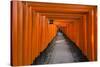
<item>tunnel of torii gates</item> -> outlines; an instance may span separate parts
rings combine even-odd
[[[87,51],[86,53],[87,49],[86,50],[87,46],[85,45],[82,44],[84,44],[84,40],[82,40],[82,37],[85,37],[81,35],[84,35],[81,33],[85,32],[82,30],[82,25],[80,20],[79,19],[75,20],[69,19],[68,20],[64,19],[54,19],[56,20],[52,19],[53,21],[54,22],[50,24],[52,24],[52,26],[56,27],[52,29],[55,29],[55,35],[57,32],[59,28],[69,39],[70,39],[80,48],[85,55],[87,55]],[[81,43],[82,45],[80,45]],[[52,22],[52,21],[51,20],[51,22]]]
[[[11,20],[11,65],[15,66],[18,65],[29,65],[34,61],[36,57],[40,55],[41,52],[46,49],[48,45],[56,35],[57,29],[61,28],[59,29],[71,40],[80,48],[84,55],[86,55],[89,60],[92,61],[96,61],[97,59],[97,25],[96,16],[97,18],[96,10],[97,10],[96,6],[79,5],[71,4],[56,4],[48,3],[30,2],[22,1],[16,2],[18,1],[12,1],[11,4],[11,13],[12,11]]]

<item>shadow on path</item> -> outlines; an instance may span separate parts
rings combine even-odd
[[[84,56],[79,48],[70,40],[66,37],[64,36],[62,32],[57,32],[57,35],[56,36],[49,45],[40,55],[41,56],[38,56],[34,62],[31,64],[33,65],[48,64],[52,64],[63,63],[67,63],[80,62],[84,62],[89,60],[85,57],[87,56]]]

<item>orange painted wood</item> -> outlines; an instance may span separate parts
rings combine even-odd
[[[23,10],[24,16],[25,21],[24,19],[23,22],[23,26],[24,24],[23,29],[23,38],[24,44],[23,42],[24,47],[23,45],[23,51],[26,51],[24,52],[23,53],[23,65],[26,65],[32,63],[32,57],[31,59],[32,54],[31,56],[32,53],[31,48],[32,50],[31,46],[32,48],[32,16],[31,7],[29,7],[26,3],[24,6],[24,12]],[[26,59],[26,57],[27,57],[27,58]]]
[[[17,2],[11,2],[12,10],[11,9],[12,13],[12,20],[11,25],[12,23],[11,30],[12,30],[11,37],[12,42],[11,43],[11,51],[12,53],[11,57],[12,55],[11,60],[11,65],[18,65],[18,58],[17,54],[18,56],[18,50],[17,52],[18,48],[18,43],[17,38],[18,40],[18,33],[17,35],[18,32],[17,27],[18,29],[17,25],[18,26],[17,20],[18,22],[17,18],[18,14],[17,16],[17,7],[18,9],[17,4],[18,6]],[[16,47],[16,48],[15,49],[15,47]]]
[[[34,2],[20,1],[12,1],[11,4],[11,65],[16,66],[24,65],[28,65],[32,64],[32,62],[41,54],[39,53],[46,49],[48,45],[56,35],[58,28],[56,27],[60,27],[60,28],[66,36],[67,36],[78,46],[87,57],[90,61],[96,61],[97,59],[97,7],[95,6],[73,4],[69,4],[45,3]],[[48,23],[50,19],[52,19],[54,20],[53,24],[50,24]]]

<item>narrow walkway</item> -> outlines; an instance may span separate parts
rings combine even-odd
[[[58,32],[55,43],[52,53],[49,63],[64,63],[73,62],[73,58],[74,59],[70,50],[70,47],[68,46],[66,41],[63,35],[61,34],[63,33]]]
[[[76,45],[75,47],[75,44],[71,42],[67,39],[65,39],[64,35],[60,32],[58,32],[56,37],[54,39],[50,45],[49,43],[50,47],[49,45],[46,50],[42,53],[41,54],[34,62],[34,64],[38,65],[39,64],[50,64],[65,63],[80,62],[89,61],[87,59],[82,53]]]

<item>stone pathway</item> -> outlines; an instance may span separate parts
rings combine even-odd
[[[56,36],[52,42],[53,43],[48,44],[51,46],[48,46],[46,50],[42,53],[41,54],[34,62],[34,64],[38,65],[39,64],[50,64],[65,63],[80,62],[88,61],[88,58],[87,60],[86,56],[83,55],[79,48],[77,48],[77,46],[73,43],[66,39],[65,39],[64,35],[60,32],[58,32]]]

